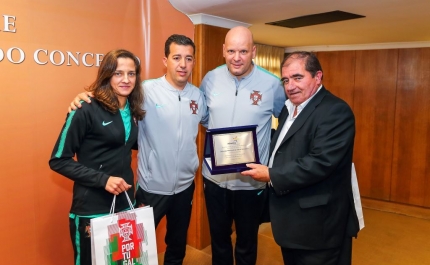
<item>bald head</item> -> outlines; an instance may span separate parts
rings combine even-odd
[[[246,41],[250,43],[250,45],[254,45],[253,36],[251,32],[248,28],[242,26],[238,26],[229,30],[227,34],[226,33],[225,43],[239,39],[243,41]]]
[[[240,26],[233,28],[227,33],[225,38],[225,42],[223,46],[223,55],[226,61],[226,64],[230,73],[235,76],[239,79],[246,76],[252,71],[253,67],[252,60],[256,54],[256,49],[254,45],[253,38],[251,31],[245,27]]]

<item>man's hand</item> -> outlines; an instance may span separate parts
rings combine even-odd
[[[118,195],[123,192],[126,191],[132,187],[131,185],[127,184],[125,180],[119,177],[110,176],[105,187],[106,191],[107,191],[113,194]]]
[[[91,92],[83,92],[79,94],[78,94],[71,103],[68,109],[68,113],[73,112],[71,111],[78,109],[76,108],[81,108],[82,106],[80,102],[82,100],[88,103],[91,103],[90,97],[93,97],[93,93]]]
[[[253,178],[254,180],[262,182],[269,182],[270,180],[269,171],[267,166],[259,164],[246,164],[247,168],[248,167],[252,169],[241,172],[242,175],[249,176]]]

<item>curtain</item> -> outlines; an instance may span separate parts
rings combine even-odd
[[[285,53],[285,49],[283,48],[272,46],[259,44],[255,44],[257,50],[256,55],[254,59],[254,63],[259,66],[264,68],[275,75],[279,78],[281,77],[281,64]],[[272,128],[276,129],[278,125],[278,120],[272,116]]]
[[[254,58],[254,63],[274,74],[280,78],[281,74],[280,68],[282,60],[283,60],[285,52],[285,49],[283,48],[272,46],[259,44],[255,44],[257,51],[255,59]]]

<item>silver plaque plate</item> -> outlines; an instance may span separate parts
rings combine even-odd
[[[215,161],[215,166],[222,166],[239,164],[248,163],[252,163],[256,161],[254,146],[253,135],[251,131],[244,132],[237,132],[233,133],[217,134],[213,135],[213,149]]]

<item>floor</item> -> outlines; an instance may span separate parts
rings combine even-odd
[[[423,219],[369,209],[364,208],[364,212],[365,228],[359,234],[358,238],[353,240],[353,256],[352,265],[358,265],[430,265],[430,220]],[[280,250],[273,239],[271,228],[269,222],[260,226],[257,265],[282,265],[283,263]],[[188,246],[186,256],[183,265],[211,265],[211,250],[210,246],[202,250],[198,250]],[[163,253],[160,253],[158,257],[160,265],[163,264]]]

